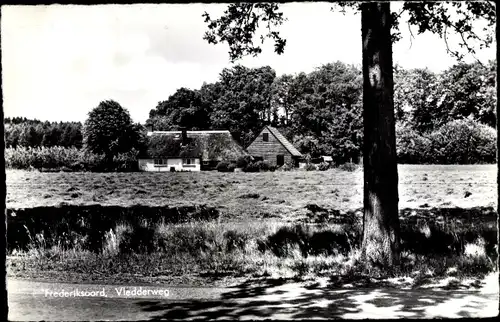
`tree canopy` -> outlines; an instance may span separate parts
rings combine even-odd
[[[126,153],[140,146],[141,138],[141,131],[139,131],[139,125],[134,125],[128,111],[115,101],[110,100],[106,101],[102,101],[97,107],[90,111],[84,125],[84,142],[85,148],[94,153],[103,154],[110,160],[119,153]]]

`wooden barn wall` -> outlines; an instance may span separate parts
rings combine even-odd
[[[292,157],[290,153],[274,136],[268,129],[264,129],[259,135],[256,139],[247,149],[249,154],[255,157],[261,157],[266,160],[272,165],[276,165],[277,161],[277,155],[284,154],[285,163],[289,163],[292,162]],[[263,142],[263,133],[268,133],[269,138],[268,142]]]

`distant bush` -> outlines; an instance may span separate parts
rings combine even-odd
[[[229,172],[229,170],[230,162],[226,161],[222,161],[217,164],[216,169],[219,172]],[[234,168],[233,169],[234,171]]]
[[[325,171],[329,169],[330,168],[330,164],[326,162],[323,162],[318,165],[318,170],[323,171]]]
[[[343,171],[347,171],[351,172],[355,171],[358,167],[356,164],[352,163],[343,163],[345,164],[341,164],[338,168]]]
[[[257,163],[251,162],[244,168],[243,169],[244,172],[259,172],[260,170],[259,164],[258,166]]]
[[[235,168],[237,167],[236,164],[232,163],[230,163],[227,168],[228,170],[228,172],[234,172]]]
[[[129,172],[134,171],[138,171],[138,161],[137,163],[138,156],[138,152],[136,149],[132,149],[132,150],[126,153],[121,153],[114,157],[113,161],[114,165],[113,164],[114,171]]]
[[[307,171],[316,171],[317,169],[316,165],[312,164],[313,163],[309,163],[303,168]]]
[[[420,134],[412,129],[406,128],[400,128],[397,132],[397,154],[399,163],[416,164],[463,164],[492,163],[496,163],[496,130],[490,127],[468,119],[464,120],[456,120],[445,124],[436,130],[430,133]]]
[[[496,134],[494,129],[470,120],[458,120],[447,123],[436,131],[432,132],[429,136],[432,143],[433,157],[430,161],[433,163],[448,164],[494,163],[496,158]]]
[[[133,150],[127,153],[119,154],[114,158],[112,164],[106,164],[104,155],[91,153],[83,149],[59,147],[50,147],[32,148],[19,147],[15,148],[9,148],[5,149],[5,154],[6,168],[19,169],[35,169],[43,171],[94,171],[98,172],[103,171],[138,171],[137,156],[137,151]]]
[[[249,156],[240,156],[236,161],[236,167],[241,168],[245,168],[251,161],[251,157]]]
[[[281,166],[282,167],[277,168],[277,170],[282,171],[290,171],[294,169],[294,166],[290,163],[288,162]]]
[[[262,172],[270,171],[274,171],[276,170],[276,166],[272,165],[267,161],[259,161],[255,162],[251,162],[244,168],[243,169],[244,172],[257,172],[264,171]]]
[[[397,144],[397,155],[399,163],[414,164],[421,164],[430,163],[432,159],[432,143],[430,139],[419,134],[415,130],[407,128],[398,129],[396,136]]]
[[[270,166],[270,164],[266,161],[258,161],[256,164],[257,167],[262,171],[268,171]]]

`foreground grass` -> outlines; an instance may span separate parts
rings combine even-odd
[[[12,252],[8,258],[9,276],[35,277],[50,274],[63,278],[68,271],[79,276],[83,280],[95,279],[108,280],[166,280],[178,278],[191,279],[203,279],[231,277],[262,277],[307,279],[322,276],[340,276],[351,278],[372,274],[363,268],[360,258],[359,245],[360,223],[338,224],[290,224],[279,222],[242,222],[238,223],[202,222],[175,224],[156,223],[152,224],[144,221],[135,227],[125,223],[120,223],[106,234],[102,249],[96,252],[85,249],[82,244],[67,249],[61,244],[47,245],[42,234],[35,235],[28,251]],[[425,223],[402,225],[403,248],[401,266],[393,269],[388,276],[399,277],[411,277],[417,284],[427,278],[452,275],[460,277],[476,276],[496,270],[497,251],[496,230],[487,225],[477,225],[473,229],[469,225],[431,224]]]

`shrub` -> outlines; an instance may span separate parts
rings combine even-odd
[[[305,169],[307,171],[316,171],[317,169],[316,165],[309,163],[305,166],[304,170]]]
[[[59,147],[53,147],[29,148],[22,147],[10,148],[5,149],[5,159],[7,168],[20,169],[28,169],[32,168],[44,171],[134,171],[138,170],[137,157],[137,151],[133,149],[132,151],[115,156],[112,164],[106,164],[104,155],[91,153],[83,149]]]
[[[495,129],[483,124],[467,119],[462,120],[455,120],[447,123],[430,133],[419,134],[414,130],[410,128],[398,128],[397,133],[397,154],[399,163],[418,164],[463,164],[486,163],[496,163],[496,133]]]
[[[121,153],[114,157],[113,161],[114,165],[114,171],[123,171],[127,172],[132,171],[137,171],[138,169],[138,164],[137,160],[138,152],[136,149],[132,149],[132,150],[126,153]]]
[[[243,169],[244,172],[259,172],[260,170],[259,166],[256,164],[257,163],[251,162],[244,168]]]
[[[234,172],[235,168],[236,168],[236,164],[232,163],[230,163],[227,168],[228,172]]]
[[[277,170],[282,171],[290,171],[294,169],[294,167],[291,163],[287,162],[285,164],[278,168],[277,169]]]
[[[323,162],[318,165],[318,170],[323,171],[325,171],[329,169],[330,167],[329,163],[325,162]]]
[[[352,163],[344,163],[346,164],[341,164],[339,167],[340,170],[345,171],[351,172],[355,171],[358,167],[356,164]]]
[[[222,161],[218,163],[216,167],[216,170],[220,172],[229,172],[229,167],[230,163],[227,161]],[[233,169],[234,171],[234,168]]]
[[[264,171],[268,171],[270,166],[268,162],[266,161],[258,161],[256,164],[256,165],[259,169],[260,170]]]
[[[248,240],[249,240],[250,235],[243,233],[245,232],[240,232],[236,230],[227,230],[229,231],[225,231],[223,235],[226,241],[226,250],[227,252],[231,252],[237,249],[244,249]]]
[[[251,157],[247,155],[245,156],[240,156],[236,161],[236,167],[241,168],[245,168],[251,161]]]
[[[398,128],[396,136],[397,157],[399,163],[412,164],[421,164],[432,163],[433,154],[432,143],[430,139],[419,134],[413,129],[405,127],[406,128]]]

